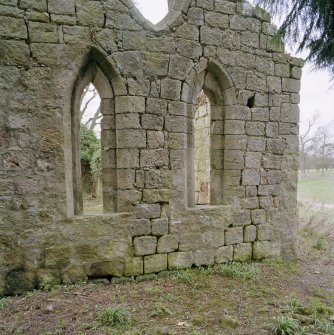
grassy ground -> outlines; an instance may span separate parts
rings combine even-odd
[[[334,237],[333,232],[334,210],[320,205],[301,204],[297,262],[293,263],[283,263],[278,260],[271,260],[260,263],[244,264],[233,263],[209,268],[194,269],[163,274],[142,282],[134,281],[115,284],[105,280],[72,286],[51,287],[46,281],[40,291],[35,291],[23,296],[0,299],[0,335],[96,335],[100,334],[127,335],[171,335],[175,334],[200,335],[218,334],[223,335],[323,335],[327,334],[334,335]],[[329,204],[333,203],[333,175],[325,177],[312,176],[300,183],[298,199],[315,202],[313,195],[321,189],[329,195],[319,197]],[[92,203],[92,208],[96,209],[96,204]]]
[[[299,181],[298,188],[298,200],[304,202],[322,203],[334,205],[334,170],[326,171],[326,173],[323,177],[320,172],[312,171],[307,172],[306,177]]]
[[[92,283],[73,286],[51,288],[47,283],[43,286],[44,291],[35,291],[25,296],[0,299],[0,335],[36,335],[52,335],[69,334],[73,335],[122,334],[132,335],[175,334],[204,335],[216,334],[227,335],[253,335],[285,334],[289,335],[316,334],[334,334],[334,323],[330,321],[334,313],[334,260],[331,243],[325,239],[320,243],[321,237],[306,229],[301,230],[298,246],[298,259],[296,263],[283,263],[277,260],[266,261],[262,263],[244,264],[233,263],[213,268],[195,269],[171,273],[142,282],[127,282],[116,285],[108,282]],[[290,328],[290,332],[280,332]]]

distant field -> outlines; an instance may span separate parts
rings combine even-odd
[[[334,170],[330,170],[332,171],[327,171],[325,176],[321,176],[320,172],[313,171],[307,173],[305,178],[299,181],[298,186],[298,201],[304,202],[308,202],[326,204],[330,204],[334,205]]]

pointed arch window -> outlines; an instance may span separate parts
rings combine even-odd
[[[116,143],[115,128],[114,105],[114,95],[111,84],[108,79],[96,63],[91,60],[80,73],[74,85],[71,101],[71,111],[65,121],[65,149],[67,208],[67,213],[69,217],[76,215],[80,215],[84,213],[83,198],[83,174],[81,162],[80,137],[80,132],[82,120],[82,111],[83,95],[88,86],[93,84],[100,98],[98,122],[100,123],[100,134],[98,134],[101,150],[101,172],[100,176],[102,205],[99,207],[104,211],[112,212],[116,211],[117,194],[116,161]]]
[[[225,205],[224,163],[225,137],[224,131],[225,113],[225,108],[233,102],[232,96],[235,93],[229,80],[216,64],[210,63],[204,71],[198,72],[192,80],[193,84],[190,85],[189,102],[192,107],[191,114],[188,118],[187,171],[187,189],[188,207],[193,207],[197,205]]]

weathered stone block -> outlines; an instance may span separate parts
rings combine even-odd
[[[162,130],[164,121],[163,117],[160,117],[155,115],[147,114],[143,114],[141,122],[143,129],[152,130]]]
[[[246,154],[245,161],[245,166],[246,168],[255,169],[260,169],[261,165],[261,156],[262,156],[260,152],[249,152]]]
[[[257,236],[257,227],[254,225],[244,226],[244,242],[254,242],[256,240]]]
[[[81,1],[76,1],[76,11],[80,25],[87,26],[99,27],[103,27],[104,23],[104,11],[102,3],[101,3],[97,1],[85,1],[79,0]]]
[[[251,214],[252,224],[258,225],[259,224],[264,224],[266,221],[266,214],[264,210],[262,209],[254,209],[256,210],[252,210]]]
[[[154,236],[142,236],[140,237],[135,237],[134,240],[134,252],[136,256],[141,256],[154,254],[156,253],[157,243],[157,238]]]
[[[228,1],[220,0],[216,0],[215,3],[215,7],[216,11],[226,14],[235,14],[236,12],[236,3],[235,3]]]
[[[264,154],[262,157],[262,166],[267,169],[280,169],[282,165],[282,157],[283,156],[279,155],[268,153],[269,154]]]
[[[46,0],[21,0],[19,3],[19,8],[24,9],[31,9],[43,12],[46,12],[47,10],[47,4]]]
[[[145,98],[143,97],[131,96],[119,96],[115,98],[115,112],[118,113],[144,113],[145,111]]]
[[[244,167],[244,154],[242,151],[234,150],[225,150],[225,152],[224,165],[225,169],[233,169],[231,170],[239,169],[243,169]]]
[[[292,78],[300,80],[302,75],[302,69],[299,67],[294,66],[292,67],[291,68],[291,76]]]
[[[74,0],[48,0],[48,10],[51,14],[52,13],[64,15],[73,15],[75,12],[75,4]]]
[[[230,27],[232,30],[236,30],[243,31],[247,29],[247,21],[245,17],[243,17],[236,15],[232,15],[234,16],[230,16]]]
[[[182,116],[170,116],[166,117],[166,122],[165,126],[167,131],[171,132],[180,133],[187,133],[187,118]]]
[[[300,93],[299,92],[301,88],[301,84],[300,80],[294,79],[283,78],[282,81],[282,88],[283,92],[298,93]]]
[[[258,152],[263,152],[265,151],[266,143],[266,139],[262,137],[250,137],[248,140],[247,149],[251,151]]]
[[[249,210],[239,210],[232,213],[232,221],[234,226],[242,226],[247,225],[251,223],[250,212]]]
[[[177,150],[178,149],[182,149],[186,148],[187,138],[187,134],[181,133],[169,133],[168,140],[168,146],[169,148]]]
[[[267,224],[260,224],[257,228],[257,240],[260,241],[268,241],[272,239],[273,235],[273,228],[271,225]]]
[[[285,103],[282,104],[281,113],[281,119],[279,119],[283,122],[298,123],[299,121],[299,115],[300,113],[299,106],[295,104]]]
[[[268,122],[266,125],[266,136],[269,137],[278,137],[279,135],[279,127],[277,122]]]
[[[193,253],[194,260],[194,264],[197,266],[211,265],[214,264],[215,260],[215,250],[198,250]]]
[[[13,38],[17,38],[24,39],[28,38],[27,28],[23,19],[22,19],[0,16],[0,36],[8,37]]]
[[[176,235],[166,235],[159,238],[158,243],[157,252],[160,253],[167,253],[172,252],[178,249],[178,236]]]
[[[218,248],[215,255],[215,263],[219,263],[217,264],[229,262],[233,260],[233,246],[225,246]]]
[[[126,168],[124,169],[131,168],[135,168],[139,167],[139,150],[137,149],[118,149],[117,152],[117,164],[119,168]]]
[[[148,189],[143,191],[143,201],[147,203],[168,203],[170,198],[170,190],[168,189]]]
[[[243,169],[242,180],[242,184],[247,186],[250,185],[250,186],[255,185],[259,185],[260,183],[260,172],[257,170],[249,169],[245,169],[244,171]]]
[[[171,178],[170,171],[161,169],[162,170],[150,170],[145,172],[145,182],[146,188],[151,189],[158,189],[162,188],[163,189],[167,189],[170,187],[171,183]]]
[[[246,209],[255,209],[259,207],[259,199],[256,197],[248,197],[246,198],[240,199],[240,204],[241,208]],[[257,191],[256,194],[254,195],[257,195]]]
[[[52,14],[50,15],[51,19],[51,22],[60,25],[72,26],[76,25],[77,20],[76,19],[74,16],[64,15]]]
[[[123,46],[124,50],[138,50],[142,49],[143,45],[145,45],[147,36],[145,31],[124,31],[123,34]]]
[[[0,41],[0,55],[1,61],[3,65],[17,65],[21,66],[24,65],[24,66],[28,64],[30,60],[30,54],[28,45],[23,41],[1,40]]]
[[[255,242],[253,246],[253,258],[259,260],[266,258],[275,257],[279,257],[281,254],[281,248],[279,244],[280,243],[274,242],[262,241],[264,242]]]
[[[146,104],[146,112],[150,114],[163,116],[166,115],[167,111],[167,101],[163,99],[153,98],[148,98]]]
[[[229,19],[228,15],[223,15],[220,13],[210,12],[206,12],[205,17],[205,23],[212,27],[223,28],[227,29],[229,26]]]
[[[179,37],[190,40],[199,40],[199,31],[197,27],[186,23],[182,25],[176,30],[175,35],[177,37]]]
[[[132,236],[134,236],[149,235],[151,232],[151,225],[150,220],[146,219],[138,219],[133,221],[131,232]]]
[[[117,129],[137,129],[140,127],[139,118],[139,114],[137,113],[126,113],[122,114],[117,114],[116,117],[116,121]]]
[[[93,263],[90,268],[90,275],[94,277],[104,277],[111,276],[122,277],[124,273],[124,263],[125,262],[120,259],[115,259],[117,260]]]
[[[252,243],[242,243],[234,246],[234,251],[233,260],[236,261],[246,261],[251,259],[252,257]]]
[[[160,218],[162,219],[158,219],[152,220],[152,234],[155,235],[160,236],[167,235],[168,233],[168,219],[166,218]]]
[[[141,168],[142,167],[146,168],[159,167],[168,167],[169,161],[169,153],[167,149],[149,149],[147,150],[141,150],[140,161]]]
[[[133,211],[133,205],[139,204],[142,198],[142,192],[138,190],[132,189],[134,190],[118,190],[117,193],[117,211],[120,212],[129,212]]]
[[[259,38],[259,34],[256,32],[246,31],[241,33],[241,43],[244,45],[254,48],[259,48],[260,41]]]
[[[195,60],[202,56],[203,49],[202,48],[201,44],[198,43],[190,40],[181,39],[177,41],[177,53],[181,55],[182,56]]]
[[[91,32],[89,27],[73,26],[63,26],[63,34],[64,40],[66,44],[81,44],[90,43],[91,41]]]
[[[159,218],[161,213],[161,208],[159,204],[140,204],[135,206],[135,214],[137,218],[138,218],[150,219]]]
[[[226,120],[225,125],[225,134],[228,135],[241,135],[245,134],[245,123],[244,121],[236,120]]]
[[[203,25],[204,23],[204,16],[203,9],[199,8],[191,7],[188,11],[188,22],[193,25]]]
[[[153,149],[163,148],[165,144],[165,135],[163,131],[147,131],[147,142],[148,148]]]
[[[53,247],[46,248],[45,251],[45,266],[48,267],[57,267],[61,266],[68,265],[70,261],[70,248],[67,246],[59,247],[61,246],[57,247],[51,246]]]
[[[235,120],[250,120],[251,118],[251,110],[249,107],[245,106],[226,106],[225,111],[225,116],[226,120],[230,120],[228,119]],[[252,108],[252,114],[254,110]]]
[[[125,260],[125,264],[124,275],[127,276],[135,276],[143,274],[144,270],[143,265],[144,264],[143,259],[142,257],[133,257]]]
[[[269,121],[269,109],[267,108],[252,108],[252,121]]]
[[[246,134],[248,135],[257,136],[261,136],[265,135],[265,124],[261,122],[246,122]]]
[[[116,131],[116,139],[118,148],[122,149],[123,148],[145,148],[146,146],[146,133],[144,130],[140,129],[130,129],[128,130],[122,129]]]
[[[231,245],[241,243],[243,242],[243,228],[241,227],[237,227],[233,228],[230,228],[226,231],[225,238],[226,245]]]
[[[157,53],[153,53],[149,52],[151,53],[144,53],[143,56],[143,61],[144,69],[145,73],[149,76],[167,76],[169,59],[169,57],[170,56]]]
[[[186,79],[187,74],[189,73],[193,66],[194,65],[192,60],[187,57],[183,57],[176,55],[170,57],[168,72],[169,77],[176,79],[182,80]]]
[[[181,81],[167,78],[161,81],[161,97],[166,99],[173,100],[178,100],[180,99],[181,89]]]
[[[190,268],[192,266],[193,262],[193,253],[191,252],[174,252],[168,254],[168,269],[170,270],[174,270]]]
[[[146,43],[147,49],[153,52],[168,53],[175,53],[175,42],[173,38],[169,36],[162,36],[154,37],[148,36]]]
[[[145,274],[161,272],[162,271],[167,270],[167,254],[156,254],[158,255],[146,256],[144,258],[144,272]]]
[[[238,135],[225,135],[225,149],[234,150],[245,150],[247,146],[247,138],[246,136]]]
[[[61,282],[66,285],[83,282],[86,282],[88,278],[84,267],[82,264],[71,264],[64,269],[62,277]]]

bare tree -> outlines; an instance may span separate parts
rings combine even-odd
[[[81,99],[81,119],[82,121],[84,115],[90,107],[90,106],[93,101],[98,95],[98,93],[96,89],[93,85],[88,85],[83,92]],[[102,117],[102,115],[100,111],[100,106],[99,106],[94,113],[90,116],[88,120],[83,123],[89,129],[94,131],[97,125],[99,125]],[[83,103],[84,100],[87,95],[88,99]]]
[[[329,127],[318,127],[318,128],[313,138],[313,147],[314,153],[317,158],[317,167],[322,170],[322,175],[324,175],[326,170],[330,167],[330,164],[334,154],[334,140],[332,135],[329,130]]]
[[[314,127],[319,117],[319,113],[315,113],[312,118],[307,121],[307,126],[306,131],[299,135],[299,144],[300,160],[300,164],[301,178],[304,178],[306,173],[306,162],[308,154],[311,151],[313,142],[313,138],[311,135],[312,130]]]

